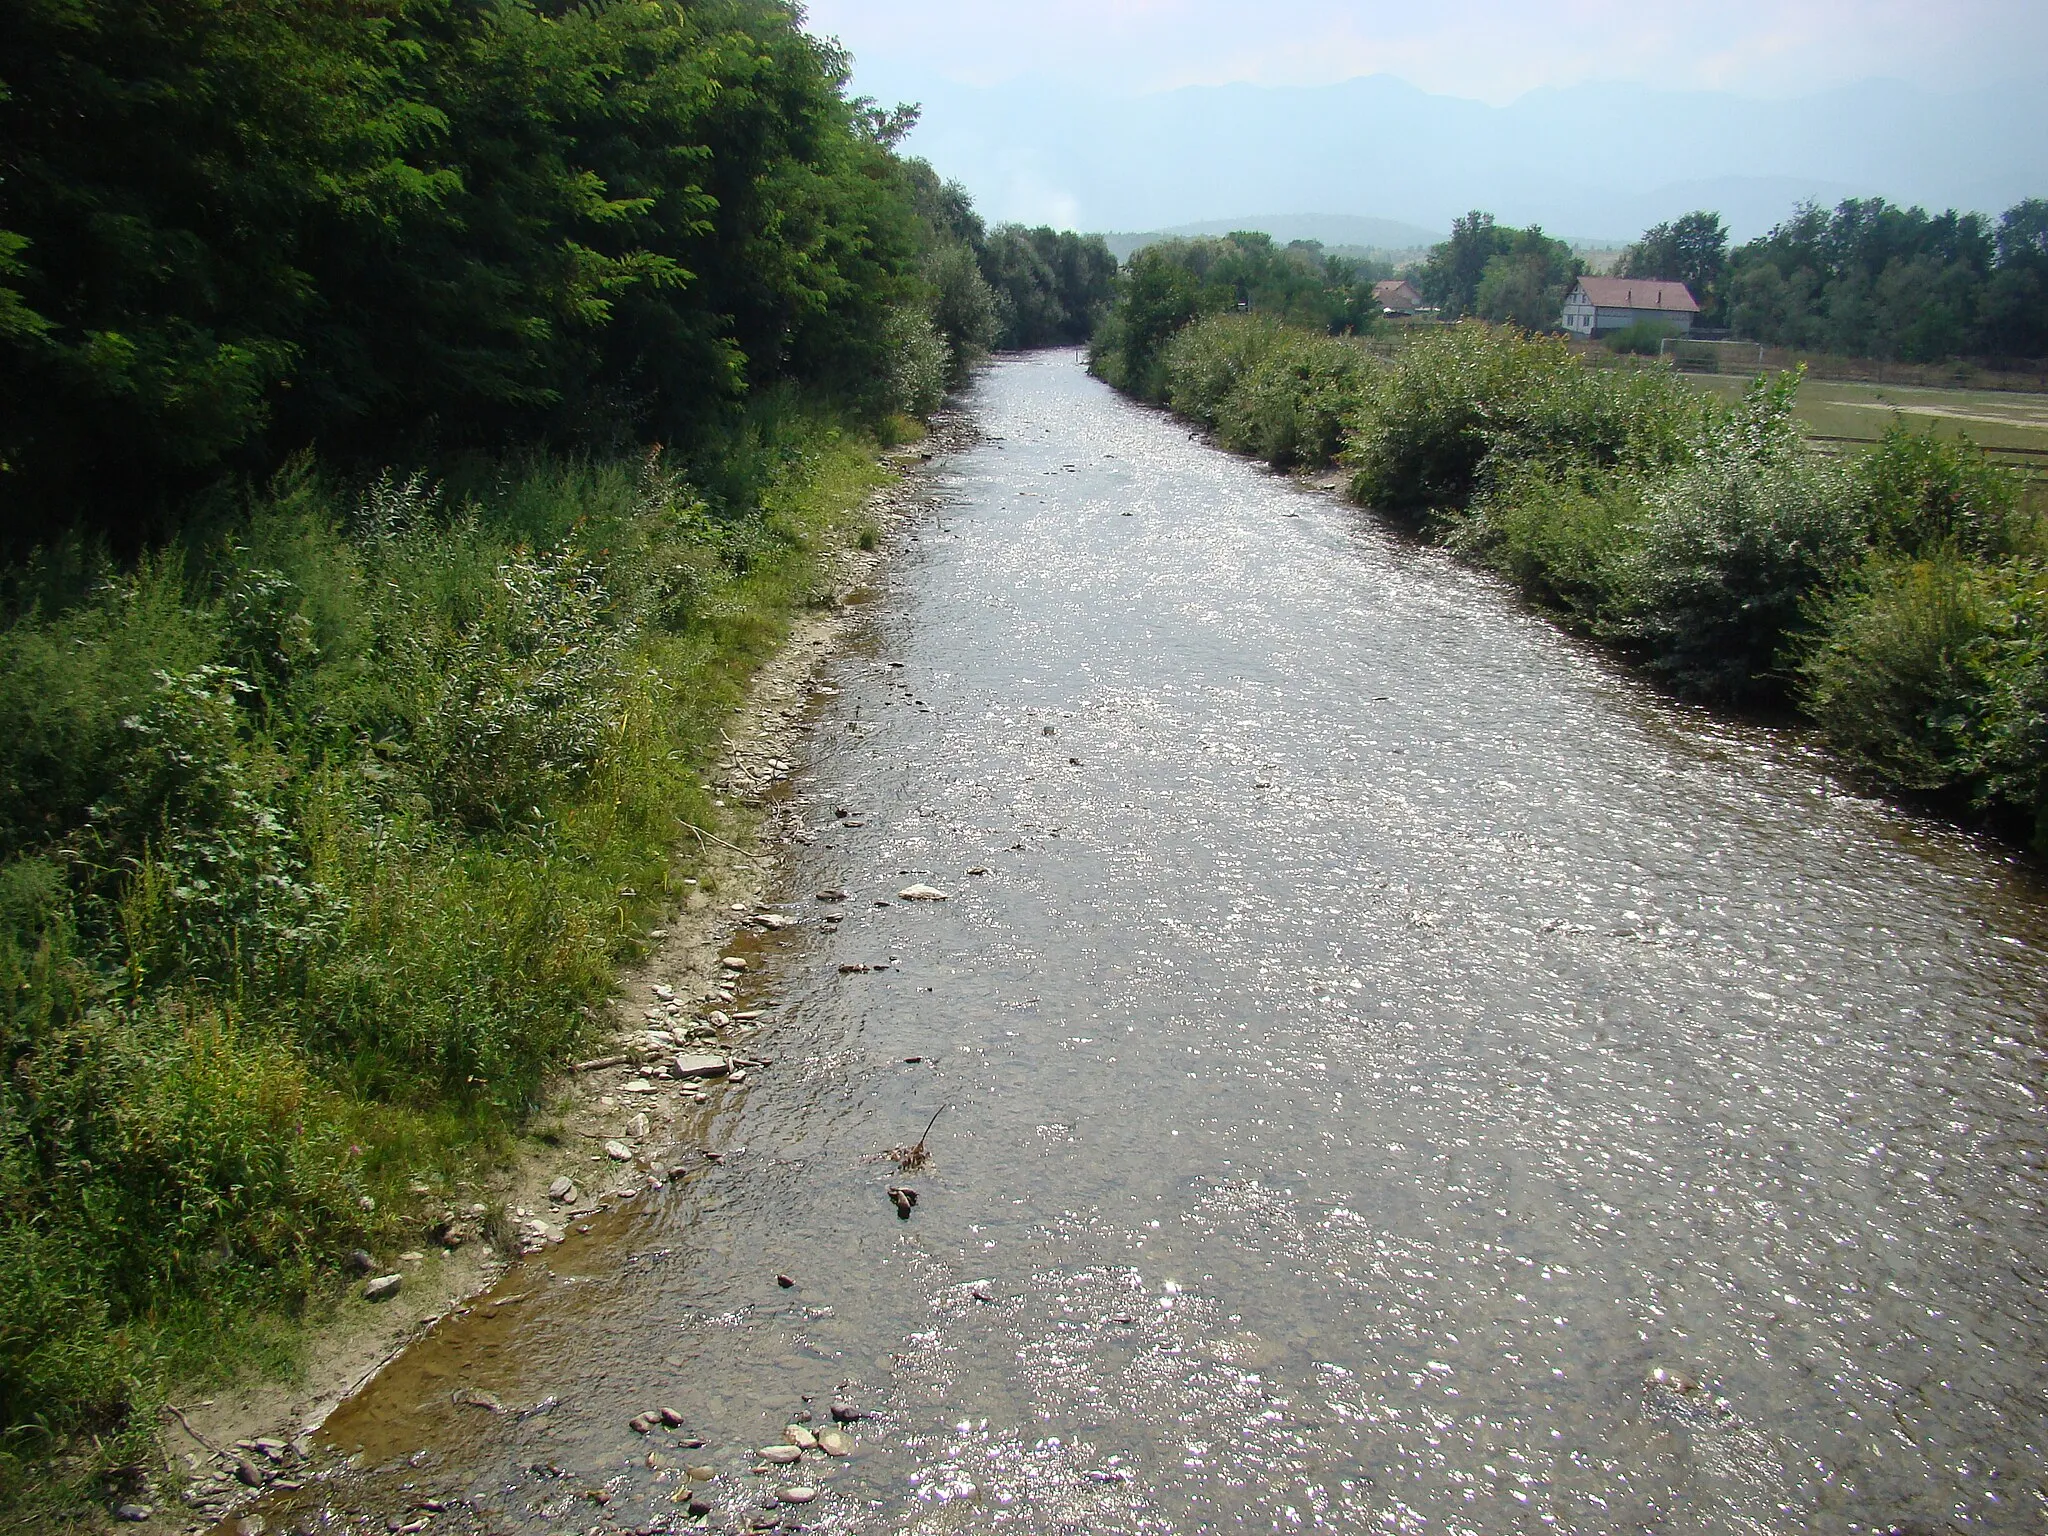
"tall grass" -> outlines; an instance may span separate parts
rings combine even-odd
[[[0,1288],[0,1493],[21,1500],[49,1481],[52,1454],[94,1443],[102,1464],[136,1455],[165,1382],[254,1348],[355,1246],[417,1233],[421,1204],[407,1192],[488,1149],[534,1105],[547,1071],[578,1045],[677,877],[678,820],[715,821],[698,779],[751,670],[811,594],[819,557],[879,476],[872,441],[791,399],[766,398],[698,489],[656,455],[636,461],[472,463],[437,485],[416,479],[346,489],[304,465],[182,547],[125,570],[74,548],[15,571],[0,649]]]

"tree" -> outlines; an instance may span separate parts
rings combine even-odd
[[[1450,239],[1431,248],[1415,279],[1418,290],[1449,319],[1458,319],[1475,308],[1479,286],[1489,262],[1508,251],[1514,231],[1498,228],[1491,213],[1475,210],[1454,221]]]
[[[1639,241],[1625,249],[1615,271],[1618,276],[1682,281],[1702,308],[1703,317],[1720,313],[1722,279],[1728,261],[1728,236],[1719,214],[1701,210],[1648,229]]]

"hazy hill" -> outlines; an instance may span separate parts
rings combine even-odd
[[[1721,210],[1739,239],[1764,231],[1802,197],[1830,203],[1852,194],[1996,212],[2025,196],[2048,194],[2048,90],[2003,86],[1952,95],[1876,80],[1785,101],[1621,83],[1538,90],[1504,107],[1427,92],[1385,75],[1308,89],[1229,84],[1121,98],[1026,80],[983,89],[935,80],[861,78],[860,89],[924,103],[924,119],[907,146],[966,183],[991,217],[1125,230],[1168,230],[1200,223],[1229,227],[1247,208],[1315,209],[1440,232],[1472,206],[1589,241],[1630,237],[1650,223],[1704,204]]]

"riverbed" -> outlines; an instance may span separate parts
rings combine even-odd
[[[1111,394],[1065,351],[998,361],[965,402],[981,436],[934,468],[933,510],[902,535],[854,646],[824,664],[776,899],[788,925],[749,944],[740,1004],[764,1008],[745,1081],[713,1086],[665,1186],[528,1261],[331,1419],[326,1441],[352,1468],[271,1507],[272,1529],[690,1530],[694,1497],[718,1527],[849,1532],[2038,1532],[2048,1525],[2043,886],[2010,852],[1852,792],[1798,738],[1681,706],[1523,610],[1497,583]],[[763,1463],[792,1421],[823,1431],[840,1404],[851,1455]],[[921,1167],[889,1160],[937,1115]],[[663,1406],[680,1422],[639,1433],[628,1421]]]

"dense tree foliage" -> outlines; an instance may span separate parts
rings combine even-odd
[[[137,528],[224,471],[264,472],[303,446],[377,463],[455,446],[693,444],[731,420],[749,389],[787,379],[883,403],[932,320],[950,345],[949,370],[1000,338],[1005,320],[980,273],[984,234],[963,194],[892,151],[915,115],[845,98],[846,59],[802,30],[788,0],[562,4],[559,0],[161,0],[21,0],[0,12],[0,496],[17,541],[70,519]],[[1053,269],[1100,288],[1100,270],[1058,255]]]
[[[1135,251],[1116,287],[1116,302],[1098,329],[1093,348],[1094,365],[1115,385],[1152,398],[1165,398],[1164,347],[1176,332],[1197,316],[1238,310],[1331,335],[1363,333],[1371,328],[1380,312],[1373,296],[1373,273],[1354,260],[1325,253],[1317,242],[1300,241],[1281,246],[1263,232],[1237,232],[1222,238],[1172,239]]]
[[[1454,221],[1451,239],[1434,247],[1411,277],[1421,294],[1449,320],[1472,315],[1498,322],[1511,322],[1529,330],[1555,327],[1566,291],[1585,268],[1566,243],[1548,238],[1538,226],[1521,229],[1498,225],[1491,214],[1476,210]]]
[[[1999,359],[2048,357],[2048,199],[2024,200],[1995,221],[1951,210],[1938,215],[1869,198],[1845,201],[1831,212],[1806,204],[1765,236],[1730,251],[1720,219],[1701,211],[1650,230],[1623,254],[1623,275],[1684,280],[1701,303],[1705,323],[1730,326],[1738,337],[1787,347],[1926,363],[1963,355]]]
[[[1086,342],[1113,298],[1117,264],[1101,237],[1008,224],[997,227],[982,251],[982,270],[996,293],[1002,347],[1014,350]]]

